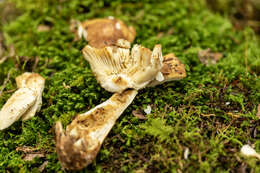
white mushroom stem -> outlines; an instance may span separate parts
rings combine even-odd
[[[95,158],[105,138],[115,123],[118,118],[123,112],[130,104],[133,100],[137,93],[137,90],[127,90],[121,93],[115,93],[106,101],[87,112],[82,114],[79,114],[67,128],[65,133],[63,130],[62,125],[59,121],[56,125],[56,147],[59,159],[63,167],[67,169],[74,170],[78,170],[83,168],[92,162]]]
[[[246,156],[251,157],[255,157],[259,159],[260,161],[260,154],[255,151],[250,145],[243,145],[243,147],[241,149],[241,153]]]

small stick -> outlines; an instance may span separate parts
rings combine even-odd
[[[0,98],[2,94],[4,89],[6,86],[10,78],[11,71],[10,69],[7,75],[7,78],[5,79],[1,89],[0,92]],[[1,64],[1,63],[0,62],[0,64]]]

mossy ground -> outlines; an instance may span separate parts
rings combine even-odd
[[[111,94],[102,89],[96,81],[86,61],[81,54],[81,49],[88,43],[84,41],[73,42],[74,36],[70,29],[70,20],[74,19],[82,21],[90,18],[114,16],[135,27],[137,31],[135,42],[150,48],[159,43],[162,45],[164,54],[172,52],[186,65],[187,77],[182,80],[161,85],[155,88],[142,89],[131,105],[120,118],[105,141],[94,163],[85,168],[82,172],[234,172],[245,169],[250,172],[260,172],[260,161],[253,158],[246,158],[239,154],[240,149],[243,144],[250,144],[260,153],[260,122],[256,115],[257,109],[260,99],[260,82],[259,78],[260,70],[260,49],[259,42],[253,31],[249,28],[239,31],[235,30],[228,19],[210,11],[203,0],[150,1],[99,1],[61,0],[57,1],[49,0],[9,0],[21,15],[14,20],[6,22],[0,26],[5,39],[5,44],[14,46],[16,55],[0,64],[0,85],[9,77],[0,99],[0,108],[16,89],[15,77],[26,71],[38,72],[46,78],[46,84],[43,96],[43,105],[41,111],[31,120],[24,122],[17,122],[7,129],[0,132],[0,172],[37,172],[40,166],[45,160],[49,161],[44,172],[63,172],[56,153],[53,128],[56,121],[61,120],[65,125],[69,124],[77,113],[84,112],[109,98]],[[209,48],[215,52],[221,52],[224,56],[216,65],[206,66],[200,63],[197,55],[200,50]],[[22,146],[31,146],[45,151],[47,157],[26,161],[22,159],[24,153],[15,149]],[[143,110],[148,105],[152,105],[152,113],[148,115],[146,120],[141,120],[132,115],[132,110]],[[42,24],[47,25],[52,29],[45,32],[38,32],[37,27]],[[184,159],[183,154],[187,147],[190,151],[188,159]]]

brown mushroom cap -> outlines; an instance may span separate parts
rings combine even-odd
[[[81,29],[87,33],[83,34],[83,35],[88,42],[89,45],[96,48],[102,48],[106,46],[108,46],[115,45],[119,39],[123,39],[128,41],[131,42],[135,39],[136,33],[135,29],[131,26],[129,27],[122,21],[118,19],[94,19],[85,21],[80,24]]]

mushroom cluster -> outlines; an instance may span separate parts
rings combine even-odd
[[[124,111],[131,103],[134,99],[139,89],[155,86],[165,82],[184,78],[186,74],[184,65],[172,53],[162,57],[161,45],[155,45],[153,51],[140,45],[134,45],[131,50],[130,45],[135,36],[135,32],[120,21],[113,18],[111,19],[99,19],[83,22],[80,26],[78,32],[81,35],[88,41],[89,45],[86,45],[82,52],[85,58],[89,63],[94,74],[97,80],[104,89],[114,93],[109,99],[85,113],[77,115],[75,119],[68,126],[64,132],[61,122],[56,123],[56,148],[59,159],[63,168],[70,170],[79,170],[85,167],[94,160],[104,140],[114,125],[116,121]]]

